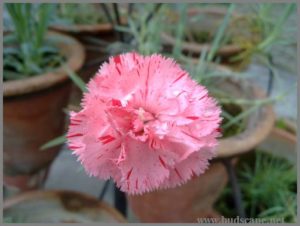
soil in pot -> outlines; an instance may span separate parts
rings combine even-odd
[[[213,42],[214,37],[216,35],[208,31],[202,30],[191,29],[187,29],[184,35],[184,41],[189,42],[191,42],[199,44],[208,44]],[[233,42],[231,37],[228,37],[225,42],[224,44],[226,45],[233,44]]]
[[[32,192],[26,192],[6,200],[4,203],[4,212],[3,210],[4,220],[8,223],[89,223],[97,223],[103,222],[110,223],[120,223],[126,222],[125,218],[115,209],[111,207],[107,204],[87,195],[81,193],[70,191],[34,191]]]
[[[245,128],[245,122],[242,120],[241,122],[235,123],[225,129],[222,129],[222,138],[224,139],[229,137],[234,136],[242,132]],[[225,112],[234,118],[241,114],[243,112],[243,108],[240,106],[236,104],[230,103],[232,104],[225,104],[221,105],[222,111],[223,112]],[[229,122],[229,119],[226,117],[224,117],[222,121],[221,128]]]
[[[59,67],[43,74],[28,77],[23,79],[4,81],[4,109],[3,113],[4,129],[4,144],[3,148],[4,152],[4,184],[15,186],[18,184],[22,190],[31,189],[38,186],[30,180],[31,175],[36,175],[40,170],[48,167],[58,153],[60,146],[51,149],[46,152],[40,152],[40,146],[52,139],[62,134],[64,130],[64,121],[65,115],[62,109],[67,105],[69,97],[71,83],[63,67]],[[76,71],[82,66],[84,59],[84,50],[81,44],[74,39],[68,36],[56,33],[49,33],[46,37],[50,40],[59,48],[66,61],[67,66],[72,70]],[[20,185],[18,180],[14,181],[14,177],[18,178],[21,175],[25,184]],[[29,179],[24,181],[24,177]]]

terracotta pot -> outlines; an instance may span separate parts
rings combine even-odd
[[[13,184],[19,184],[18,180],[13,183],[14,177],[23,178],[22,181],[29,176],[38,174],[41,169],[48,167],[58,153],[60,146],[55,147],[45,151],[40,151],[40,146],[52,139],[62,134],[64,129],[64,121],[65,115],[62,109],[67,105],[69,97],[71,83],[63,67],[60,67],[53,71],[44,74],[33,76],[29,78],[4,82],[3,98],[4,108],[3,114],[4,126],[4,144],[3,148],[4,152],[4,182],[6,185]],[[66,63],[71,70],[76,71],[83,65],[85,55],[83,46],[76,40],[68,36],[52,32],[50,32],[46,35],[49,40],[54,41],[66,58]],[[38,184],[23,184],[21,189],[29,189],[33,188]]]
[[[4,205],[3,212],[4,218],[11,222],[26,223],[77,223],[98,222],[122,223],[126,222],[125,218],[115,209],[104,202],[99,201],[93,197],[78,192],[70,191],[61,191],[38,191],[26,192],[11,198],[4,201]]]
[[[202,218],[217,217],[218,214],[213,210],[213,204],[223,190],[227,183],[228,179],[225,168],[222,163],[216,162],[211,164],[206,173],[199,177],[191,179],[191,180],[182,186],[171,189],[159,190],[141,195],[127,196],[129,204],[137,218],[142,222],[152,223],[181,222],[197,222],[197,218]]]
[[[51,24],[49,28],[60,32],[71,34],[77,38],[80,39],[85,35],[99,36],[99,38],[105,39],[113,34],[113,25],[107,21],[95,24]],[[99,3],[91,3],[92,7],[99,11],[99,13],[103,14],[106,18],[105,12],[102,9]]]
[[[110,23],[106,22],[107,23],[95,24],[89,24],[85,25],[85,24],[64,25],[51,25],[50,28],[52,30],[70,35],[74,36],[77,39],[85,43],[85,39],[88,35],[88,37],[93,37],[108,41],[112,41],[116,39],[116,37],[114,33],[113,27]]]
[[[207,7],[205,8],[192,8],[188,10],[187,15],[188,13],[188,18],[197,15],[203,15],[203,19],[199,22],[195,22],[187,21],[189,27],[193,27],[193,30],[206,31],[212,34],[216,33],[220,25],[226,14],[227,10],[228,9],[216,7]],[[234,56],[240,54],[243,50],[239,45],[233,44],[226,44],[219,48],[215,56],[220,57],[221,63],[234,68],[240,63],[238,62],[230,62],[229,59]],[[194,57],[198,58],[202,52],[206,49],[208,52],[211,48],[213,43],[204,43],[202,44],[194,42],[182,41],[182,51],[186,54],[190,54]],[[167,49],[174,46],[176,42],[176,37],[173,37],[170,33],[163,32],[161,35],[162,40],[165,45]],[[232,17],[236,19],[239,15],[233,12]]]
[[[227,182],[227,174],[223,165],[217,160],[223,158],[236,156],[251,150],[265,139],[271,131],[274,121],[274,115],[271,105],[264,105],[248,116],[247,120],[247,126],[243,132],[234,136],[220,140],[217,150],[217,158],[213,161],[206,172],[198,177],[192,179],[182,186],[171,189],[161,190],[144,194],[145,195],[128,196],[129,203],[135,215],[143,222],[197,222],[197,218],[208,217],[214,214],[213,205],[221,193]],[[239,82],[231,79],[225,80],[216,80],[214,84],[235,97],[251,99],[258,99],[265,98],[265,93],[254,84],[248,81]],[[234,157],[231,161],[238,161]]]
[[[291,122],[290,120],[285,119],[285,124],[287,127],[287,129],[285,129],[274,127],[271,132],[269,136],[259,145],[259,148],[267,152],[277,156],[282,157],[286,159],[296,165],[297,163],[297,141],[296,120],[295,122]]]

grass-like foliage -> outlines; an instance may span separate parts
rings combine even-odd
[[[282,6],[282,10],[278,10],[278,8],[276,8],[276,4],[266,3],[259,3],[261,4],[256,4],[251,8],[250,12],[236,18],[233,22],[231,28],[231,34],[233,37],[233,42],[241,47],[245,50],[242,53],[232,58],[231,61],[235,61],[240,60],[246,63],[255,55],[259,55],[261,57],[265,57],[269,54],[273,46],[280,45],[287,45],[291,43],[291,40],[289,40],[285,37],[283,35],[285,31],[284,28],[285,24],[288,19],[296,10],[296,6],[294,3],[286,4]],[[271,19],[276,15],[278,18],[275,20]]]
[[[53,14],[52,21],[54,24],[65,25],[91,25],[96,24],[103,23],[107,22],[107,20],[104,13],[103,13],[99,4],[81,3],[82,4],[76,3],[68,3],[64,4],[60,3],[59,4],[55,4],[55,13]]]
[[[128,15],[128,26],[115,26],[115,29],[120,32],[123,32],[128,36],[127,43],[121,43],[128,50],[128,44],[131,46],[129,50],[134,50],[145,55],[162,52],[162,48],[160,35],[164,26],[163,21],[164,17],[163,10],[166,6],[164,5],[154,14],[156,4],[135,4],[134,12],[130,15]],[[150,20],[149,17],[154,13],[153,17]]]
[[[273,155],[260,151],[256,151],[254,156],[249,157],[245,157],[245,161],[241,160],[241,163],[238,167],[238,180],[240,184],[243,198],[243,202],[246,212],[247,217],[256,218],[262,218],[267,221],[273,218],[282,218],[286,222],[295,222],[297,217],[296,210],[297,179],[296,168],[293,164],[282,158],[273,156]],[[217,203],[217,209],[226,217],[233,217],[236,215],[232,201],[231,190],[229,185],[224,191],[220,199]]]
[[[10,17],[14,30],[4,36],[3,67],[3,77],[4,81],[9,80],[22,79],[31,76],[40,74],[53,69],[59,65],[62,60],[62,56],[60,56],[59,51],[54,45],[45,40],[50,16],[51,15],[52,5],[48,4],[44,4],[34,5],[30,3],[6,3],[5,5]]]

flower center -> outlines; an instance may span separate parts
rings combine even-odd
[[[137,116],[136,118],[133,122],[133,131],[136,136],[141,136],[145,135],[145,125],[146,125],[150,122],[154,120],[155,118],[152,114],[146,111],[141,107],[137,110],[136,111]]]
[[[151,113],[147,112],[141,107],[138,110],[138,116],[139,120],[140,120],[144,123],[142,124],[146,124],[150,121],[154,119],[154,117]]]

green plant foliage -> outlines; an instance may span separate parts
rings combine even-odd
[[[165,5],[164,5],[154,14],[156,15],[149,20],[148,19],[149,16],[155,9],[156,4],[141,4],[136,4],[135,11],[132,15],[128,15],[128,26],[116,26],[115,29],[120,32],[124,32],[134,38],[129,42],[132,48],[128,48],[128,44],[122,43],[125,47],[125,49],[129,49],[134,50],[142,54],[146,55],[161,52],[162,48],[161,40],[160,35],[164,26],[163,21],[165,16],[163,12]]]
[[[179,13],[180,19],[177,24],[176,29],[175,37],[176,37],[175,45],[173,46],[172,55],[177,58],[180,55],[181,51],[181,47],[184,36],[184,34],[187,18],[187,4],[183,4],[179,6]]]
[[[64,65],[64,68],[70,78],[76,86],[80,89],[81,89],[82,92],[86,92],[87,90],[87,88],[85,83],[81,78],[79,75],[74,72],[66,65],[65,67]]]
[[[261,151],[256,151],[254,158],[247,156],[245,161],[241,160],[241,163],[238,168],[238,180],[240,184],[243,198],[243,203],[246,211],[247,217],[256,218],[262,218],[266,220],[273,218],[283,218],[285,222],[295,222],[297,217],[296,210],[297,176],[295,166],[286,160]],[[235,216],[234,206],[233,206],[230,187],[228,185],[217,204],[217,209],[223,213],[227,217],[231,217]]]
[[[47,29],[52,7],[50,4],[44,4],[34,5],[30,3],[6,3],[5,5],[11,19],[14,28],[14,32],[4,36],[3,67],[3,80],[9,80],[20,79],[39,74],[52,70],[58,66],[63,59],[63,57],[59,54],[59,50],[52,44],[45,40]]]
[[[58,3],[60,4],[55,4],[55,12],[53,17],[52,18],[52,22],[53,24],[64,25],[91,25],[103,23],[107,22],[104,12],[103,13],[99,4],[85,3],[66,3],[68,4]]]
[[[65,135],[62,135],[62,136],[54,138],[54,139],[49,141],[41,146],[40,149],[42,151],[46,150],[53,147],[64,144],[67,141]]]
[[[230,103],[232,104],[225,104],[221,105],[222,109],[222,116],[223,118],[221,126],[222,132],[222,138],[227,138],[238,134],[244,130],[246,126],[245,120],[243,119],[240,120],[233,123],[228,126],[229,122],[234,121],[232,120],[243,112],[243,110],[241,107],[241,106],[234,104]]]
[[[293,134],[296,134],[296,131],[287,124],[285,119],[284,118],[280,118],[276,120],[275,123],[275,127],[281,129],[282,129]]]
[[[211,49],[210,50],[208,53],[207,60],[210,61],[212,60],[215,55],[217,51],[220,47],[221,45],[222,37],[224,37],[225,31],[227,26],[228,26],[230,19],[232,13],[235,8],[235,5],[233,4],[231,4],[228,9],[226,14],[213,40]]]
[[[282,93],[275,97],[258,100],[244,99],[230,96],[229,94],[218,89],[216,89],[214,81],[217,79],[233,78],[242,80],[245,79],[245,74],[229,71],[231,72],[225,72],[209,66],[211,62],[216,61],[215,56],[216,52],[222,45],[222,40],[226,39],[227,35],[225,31],[230,24],[230,16],[233,12],[235,5],[231,4],[228,8],[224,19],[221,23],[212,42],[212,48],[208,51],[203,51],[200,56],[198,62],[187,57],[183,53],[170,56],[174,57],[183,63],[195,80],[208,88],[212,96],[216,97],[218,101],[223,108],[222,111],[223,121],[221,127],[225,138],[236,134],[243,131],[245,127],[245,120],[249,115],[254,113],[259,108],[266,104],[272,104],[283,99],[288,93]],[[232,109],[223,106],[230,106],[228,105],[241,106],[247,106],[247,108],[232,115]],[[286,14],[290,13],[292,9],[292,5],[286,5]],[[272,65],[268,66],[273,69],[274,74],[278,76]],[[177,48],[181,50],[181,44],[179,41]],[[271,32],[274,29],[270,29]]]
[[[255,5],[255,6],[253,11],[237,18],[233,22],[231,27],[231,31],[233,38],[233,43],[238,45],[244,49],[244,51],[238,55],[231,58],[231,62],[238,61],[242,61],[244,64],[250,61],[251,57],[255,55],[265,55],[270,54],[269,52],[272,46],[277,45],[281,45],[285,43],[289,43],[282,35],[284,26],[287,20],[291,14],[295,12],[296,5],[293,3],[285,4],[284,9],[280,15],[276,15],[279,19],[273,20],[276,4],[266,3],[260,3]]]

